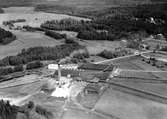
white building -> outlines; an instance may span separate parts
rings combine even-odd
[[[78,65],[76,64],[63,64],[65,65],[60,65],[61,69],[72,70],[77,70],[78,69]],[[58,70],[58,64],[49,64],[48,67],[48,69],[53,70]]]

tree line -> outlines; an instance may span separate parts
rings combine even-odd
[[[39,61],[35,61],[28,63],[25,65],[25,69],[23,64],[22,66],[22,64],[11,67],[4,67],[0,68],[0,74],[1,76],[6,75],[17,72],[21,72],[25,70],[29,70],[39,68],[43,66],[43,63]],[[2,80],[4,80],[3,77]]]
[[[16,40],[16,36],[9,31],[3,30],[5,29],[0,28],[0,44],[7,44],[15,40]]]
[[[109,59],[118,58],[116,57],[124,56],[130,53],[126,50],[116,51],[114,52],[112,51],[105,50],[103,51],[102,52],[98,54],[98,56]]]
[[[53,31],[47,30],[45,31],[45,35],[46,35],[55,39],[61,39],[66,38],[66,34],[61,34]]]
[[[8,56],[1,60],[0,61],[0,66],[10,66],[8,65],[14,66],[22,64],[26,64],[30,62],[40,60],[38,61],[47,60],[59,60],[65,57],[70,55],[74,50],[77,50],[83,47],[76,43],[73,43],[69,44],[64,44],[59,46],[51,47],[45,47],[39,46],[41,47],[36,47],[25,49],[22,50],[18,55],[14,56]]]

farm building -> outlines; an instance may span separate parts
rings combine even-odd
[[[110,65],[99,64],[87,63],[83,63],[85,64],[80,64],[82,65],[78,66],[78,69],[83,70],[88,70],[99,71],[108,72],[112,72],[114,68],[114,65],[110,64]]]
[[[77,70],[78,66],[77,64],[63,64],[65,65],[60,65],[61,69],[70,70]],[[48,69],[53,70],[58,70],[58,64],[49,64],[48,67]]]
[[[66,68],[64,65],[64,67],[60,65],[61,66],[60,71],[61,69],[61,76],[66,77],[79,78],[85,81],[91,82],[95,83],[102,82],[106,81],[111,73],[115,68],[113,65],[109,65],[97,64],[85,63],[87,64],[82,64],[78,66],[77,67],[79,68],[76,68],[76,64],[75,66],[73,65],[71,69],[71,65],[66,65]],[[50,65],[51,67],[48,66],[49,69],[55,69],[54,77],[57,77],[59,73],[58,66],[56,65],[54,66]],[[70,67],[67,67],[68,66]]]

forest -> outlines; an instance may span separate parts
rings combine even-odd
[[[15,40],[16,40],[16,36],[9,31],[3,30],[5,29],[0,28],[0,44],[4,44],[2,45],[8,44]]]
[[[115,15],[112,15],[110,9],[106,10],[105,9],[106,13],[100,15],[100,17],[93,17],[95,18],[91,20],[93,21],[82,21],[84,20],[79,21],[71,19],[65,19],[58,21],[48,21],[42,24],[41,27],[42,28],[53,30],[64,30],[77,32],[79,33],[77,37],[81,39],[90,40],[109,40],[113,41],[114,40],[118,40],[121,38],[128,38],[132,33],[136,33],[141,32],[147,33],[147,35],[151,35],[162,34],[166,37],[167,37],[167,4],[158,4],[156,5],[140,5],[135,7],[123,8],[126,9],[121,11],[123,12],[118,11],[120,12],[115,11]],[[126,12],[124,14],[123,11],[124,11]]]

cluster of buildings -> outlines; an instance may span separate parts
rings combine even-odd
[[[67,89],[70,85],[71,80],[68,79],[70,79],[74,80],[87,82],[89,84],[85,87],[84,91],[87,93],[99,93],[102,87],[98,85],[100,84],[98,83],[103,83],[107,81],[107,80],[113,72],[115,72],[117,68],[113,65],[112,64],[108,65],[101,64],[85,63],[83,64],[67,64],[63,65],[59,64],[52,64],[48,65],[48,69],[51,70],[55,70],[55,72],[53,75],[56,80],[56,81],[60,83],[59,87],[65,87],[64,90],[65,91],[64,93],[69,91]],[[60,91],[58,88],[59,92],[63,92],[64,91]],[[56,91],[55,94],[57,93]]]

